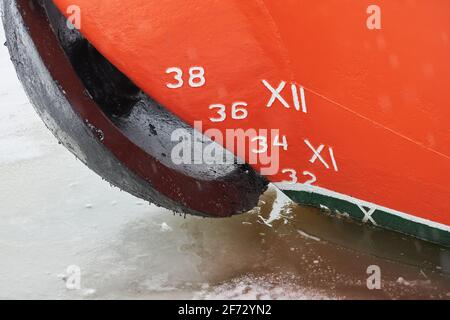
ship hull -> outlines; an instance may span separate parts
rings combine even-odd
[[[448,90],[450,83],[450,4],[446,1],[381,1],[375,6],[369,1],[320,1],[309,0],[287,1],[157,1],[135,0],[126,2],[105,0],[54,0],[58,7],[101,54],[137,86],[186,123],[214,139],[265,176],[298,203],[328,208],[331,212],[449,246],[450,242],[450,96]],[[245,148],[237,148],[226,139],[228,132],[243,134],[248,142]]]

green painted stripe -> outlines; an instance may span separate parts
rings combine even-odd
[[[450,247],[450,232],[442,230],[423,224],[409,220],[381,210],[377,209],[371,216],[377,224],[378,226],[399,232],[442,245]],[[335,214],[337,209],[340,213],[345,213],[355,220],[362,221],[365,216],[361,209],[355,204],[346,200],[339,199],[332,197],[312,192],[304,191],[298,191],[284,190],[282,191],[294,201],[300,204],[318,207],[324,206],[328,208]]]

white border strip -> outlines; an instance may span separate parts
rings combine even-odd
[[[343,194],[320,187],[316,186],[301,184],[279,183],[275,183],[275,186],[282,190],[291,191],[299,191],[319,194],[325,196],[342,200],[358,205],[373,208],[377,210],[384,211],[401,218],[421,224],[448,232],[450,232],[450,226],[422,218],[402,212],[385,207],[366,201],[362,200]]]

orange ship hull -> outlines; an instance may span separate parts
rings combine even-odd
[[[298,203],[321,206],[366,222],[450,246],[450,3],[444,0],[391,1],[381,0],[374,6],[370,0],[316,0],[189,1],[107,0],[54,0],[58,7],[101,54],[146,93],[190,125],[217,140],[219,135],[227,137],[227,130],[246,131],[249,146],[237,151],[224,140],[219,140],[223,145],[253,166]]]

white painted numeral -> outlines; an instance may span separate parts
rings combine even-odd
[[[235,120],[242,120],[247,118],[248,116],[247,103],[243,102],[236,102],[232,104],[231,113],[231,118]],[[222,104],[214,104],[209,107],[210,110],[217,109],[217,114],[220,116],[216,118],[211,117],[209,121],[216,122],[222,122],[226,120],[227,118],[226,106]]]
[[[328,163],[324,158],[324,156],[322,156],[322,152],[325,148],[325,144],[321,144],[318,148],[314,147],[308,139],[305,139],[304,142],[313,153],[312,157],[309,161],[313,164],[318,160],[321,162],[326,169],[330,169],[330,165]],[[338,172],[339,170],[336,159],[334,153],[334,151],[332,147],[328,147],[330,158],[331,159],[334,171]]]
[[[283,169],[282,172],[284,174],[288,173],[291,180],[289,181],[283,181],[286,183],[292,184],[296,184],[298,181],[297,173],[296,170],[290,169]]]
[[[205,71],[203,67],[191,67],[189,71],[190,77],[189,81],[189,85],[194,88],[198,88],[203,86],[206,82],[205,75]]]
[[[283,169],[281,172],[284,174],[289,174],[290,181],[283,181],[283,183],[293,184],[297,184],[298,182],[298,180],[297,171],[293,169]],[[312,173],[308,171],[303,171],[303,175],[306,177],[309,177],[309,180],[308,180],[303,184],[308,185],[313,185],[317,180],[316,176]]]
[[[243,102],[237,102],[232,105],[232,118],[236,120],[242,120],[247,118],[248,116],[248,112],[246,108],[247,107],[247,103]]]
[[[287,136],[283,135],[282,137],[282,141],[280,141],[280,136],[278,135],[276,135],[274,139],[274,146],[277,147],[282,147],[286,152],[288,149],[288,145]]]
[[[316,182],[317,182],[317,180],[316,176],[312,173],[308,171],[304,171],[303,174],[305,176],[309,176],[310,178],[309,180],[305,182],[305,184],[310,185],[311,185]]]
[[[287,109],[292,108],[283,96],[282,93],[286,85],[286,81],[281,81],[277,88],[273,87],[267,80],[262,80],[263,85],[270,91],[271,97],[266,105],[269,109],[277,100]],[[308,113],[307,107],[306,103],[305,90],[303,86],[298,87],[296,83],[292,83],[291,86],[292,99],[293,101],[295,110],[300,111],[301,109],[304,114]]]
[[[305,94],[304,88],[301,85],[300,87],[300,92],[301,100],[302,112],[304,113],[308,113],[307,108]]]
[[[167,86],[168,88],[173,89],[181,88],[183,86],[184,82],[182,78],[183,74],[183,72],[182,70],[178,68],[172,67],[173,68],[169,68],[166,70],[166,74],[176,73],[175,74],[174,79],[178,81],[176,84],[168,83]]]
[[[198,88],[204,86],[206,82],[205,71],[203,67],[191,67],[189,70],[189,86],[193,88]],[[167,83],[166,86],[171,89],[177,89],[183,87],[184,83],[183,78],[183,73],[182,69],[175,67],[171,67],[166,70],[166,74],[175,73],[174,78],[177,82],[175,83]]]
[[[212,122],[221,122],[225,121],[227,116],[226,113],[226,109],[225,105],[219,104],[214,104],[209,107],[210,110],[217,109],[217,113],[219,116],[220,117],[216,118],[211,117],[210,120]]]
[[[334,154],[333,148],[330,147],[329,150],[330,158],[331,158],[334,170],[337,172],[339,171],[336,160]]]
[[[251,142],[255,142],[259,141],[258,146],[259,144],[259,149],[252,149],[252,152],[258,154],[266,153],[268,150],[268,141],[267,137],[263,136],[257,136],[252,139]]]
[[[286,108],[290,108],[289,104],[286,101],[281,95],[281,93],[285,87],[286,83],[285,81],[280,82],[279,86],[275,89],[275,88],[271,86],[269,82],[265,80],[262,80],[262,82],[267,89],[272,93],[271,97],[267,104],[267,107],[272,107],[272,106],[276,100],[279,100],[284,107]]]

